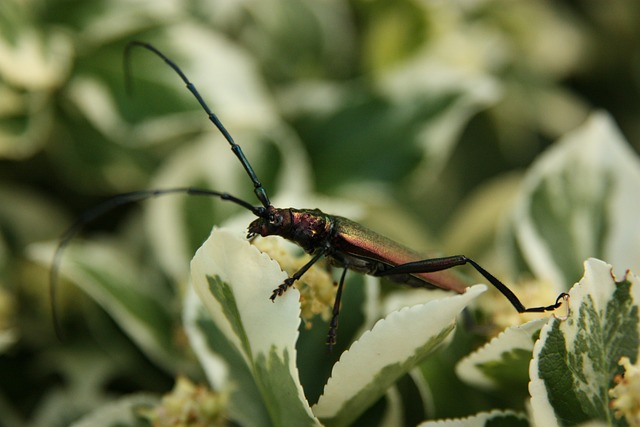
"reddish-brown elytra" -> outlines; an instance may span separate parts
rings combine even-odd
[[[552,305],[526,308],[509,288],[474,261],[463,255],[425,259],[417,253],[346,218],[327,214],[317,209],[276,208],[271,203],[265,190],[242,150],[202,98],[195,87],[177,65],[151,44],[135,41],[127,45],[124,58],[127,83],[129,74],[128,68],[131,49],[139,46],[156,54],[177,73],[213,123],[229,143],[233,152],[243,166],[254,186],[254,191],[262,206],[257,206],[223,192],[196,188],[177,188],[141,191],[117,195],[83,215],[62,237],[55,253],[51,271],[51,298],[56,330],[60,336],[60,329],[55,309],[55,292],[60,261],[63,250],[82,227],[94,219],[117,206],[159,196],[180,193],[213,197],[232,202],[249,210],[258,217],[248,227],[248,237],[277,235],[295,243],[312,256],[311,260],[275,289],[270,298],[274,301],[307,272],[309,268],[322,258],[327,258],[330,264],[344,269],[339,281],[327,341],[330,349],[335,345],[341,297],[347,269],[370,275],[387,278],[391,281],[428,289],[439,288],[460,293],[465,292],[466,284],[447,270],[460,265],[469,264],[503,294],[520,313],[552,311],[559,307],[568,294],[561,293]]]

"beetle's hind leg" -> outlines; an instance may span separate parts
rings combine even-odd
[[[380,276],[391,276],[404,274],[430,273],[448,269],[457,266],[469,264],[505,296],[519,313],[530,312],[541,312],[552,311],[558,308],[567,300],[568,294],[563,292],[558,296],[553,304],[546,306],[532,307],[526,308],[512,291],[503,283],[470,258],[463,255],[456,255],[447,257],[428,259],[399,265],[391,268],[378,274]]]

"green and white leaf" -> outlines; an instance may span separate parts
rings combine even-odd
[[[37,26],[23,11],[19,2],[4,2],[0,16],[0,26],[3,30],[0,36],[0,74],[3,78],[0,82],[0,159],[24,160],[38,152],[49,141],[48,137],[55,126],[55,109],[50,103],[54,93],[59,90],[69,76],[75,55],[74,41],[68,32],[58,26]]]
[[[614,377],[622,372],[618,364],[621,357],[626,356],[633,362],[637,359],[640,340],[638,309],[640,301],[640,277],[629,272],[622,281],[616,282],[611,266],[599,260],[589,259],[585,264],[585,275],[570,291],[570,315],[566,321],[554,319],[542,328],[539,339],[534,348],[534,357],[530,367],[531,414],[535,425],[547,427],[579,424],[597,419],[612,425],[626,425],[624,421],[616,419],[609,407],[610,398],[608,392],[614,383]]]
[[[524,386],[529,380],[528,371],[534,345],[540,330],[549,319],[537,319],[518,326],[509,327],[485,345],[460,361],[456,367],[456,373],[463,380],[478,387],[491,389],[500,388],[506,389],[517,384]]]
[[[436,421],[429,421],[419,424],[418,427],[468,427],[493,426],[528,427],[529,423],[525,415],[510,411],[499,411],[495,411],[479,413],[473,416],[462,419],[455,419]]]
[[[625,140],[608,115],[602,112],[593,114],[585,124],[562,138],[537,160],[528,172],[518,201],[511,219],[511,229],[506,237],[507,241],[514,240],[516,247],[514,253],[520,252],[527,265],[538,278],[550,281],[560,289],[566,289],[569,283],[573,283],[581,276],[580,265],[588,257],[597,257],[607,260],[620,269],[617,273],[622,275],[627,267],[640,272],[640,223],[637,219],[640,211],[640,159]]]
[[[378,427],[394,427],[407,424],[405,418],[408,407],[419,401],[425,409],[425,413],[433,413],[434,407],[433,401],[427,380],[423,374],[420,367],[416,367],[407,373],[417,390],[416,399],[408,402],[396,385],[391,386],[384,395],[385,403],[384,412],[380,415]]]
[[[149,424],[136,415],[136,411],[141,408],[153,406],[159,404],[159,398],[155,396],[139,394],[124,397],[112,403],[106,404],[72,424],[71,427],[141,427],[146,426]]]
[[[468,289],[465,294],[453,296],[396,311],[379,321],[345,352],[333,368],[332,374],[318,402],[313,408],[314,412],[326,425],[337,426],[344,426],[355,420],[361,413],[382,396],[397,379],[408,372],[438,347],[455,327],[455,318],[473,299],[487,288],[482,285],[477,285]]]
[[[298,378],[295,344],[298,337],[300,308],[298,290],[290,289],[273,303],[269,298],[273,290],[286,279],[287,275],[281,271],[278,264],[232,232],[214,228],[210,237],[197,252],[191,264],[193,286],[217,329],[229,344],[229,348],[237,354],[251,373],[267,410],[272,424],[278,426],[319,425],[308,404]]]
[[[487,69],[482,69],[489,60],[495,58],[495,52],[488,46],[496,42],[495,35],[485,33],[480,36],[476,34],[466,34],[461,38],[462,30],[456,38],[456,55],[441,54],[450,50],[455,23],[451,25],[443,26],[442,31],[434,32],[426,44],[410,56],[381,72],[377,82],[380,91],[394,104],[397,111],[416,109],[426,99],[433,100],[433,105],[416,130],[418,146],[423,153],[422,163],[416,172],[415,183],[420,183],[417,188],[424,188],[425,181],[430,182],[439,175],[449,159],[459,140],[460,134],[473,115],[493,104],[501,97],[501,83],[489,74]],[[438,19],[440,14],[445,8],[425,6],[425,13],[432,14],[431,19]],[[458,55],[465,55],[465,61],[458,61],[453,58]],[[460,16],[456,23],[463,22],[464,18]],[[456,13],[451,8],[448,13]],[[465,66],[461,66],[461,62],[465,62]]]
[[[402,424],[403,418],[402,407],[403,409],[402,398],[396,387],[390,387],[385,394],[385,406],[384,413],[381,415],[379,423],[380,427],[394,427]]]
[[[118,243],[106,241],[78,242],[68,246],[60,264],[60,275],[69,279],[100,305],[137,344],[149,358],[171,372],[184,369],[181,357],[173,343],[174,320],[168,306],[172,296],[150,283],[145,284],[143,270],[136,265]],[[29,248],[29,257],[49,268],[53,258],[54,244],[33,244]]]
[[[219,391],[227,391],[231,394],[228,406],[229,418],[241,425],[247,427],[268,427],[272,425],[269,420],[269,414],[255,380],[252,372],[237,348],[223,335],[195,292],[191,285],[185,298],[184,309],[184,324],[191,346],[206,374],[213,389]]]

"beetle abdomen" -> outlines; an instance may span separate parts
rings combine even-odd
[[[361,225],[343,217],[334,217],[334,227],[332,241],[332,246],[334,250],[332,257],[341,262],[341,257],[348,262],[351,269],[375,276],[379,275],[391,267],[421,260],[425,257],[414,251]],[[420,286],[429,285],[439,288],[454,291],[458,293],[463,293],[468,285],[457,275],[453,271],[446,270],[432,273],[417,273],[409,275],[387,276],[391,280],[413,286]]]

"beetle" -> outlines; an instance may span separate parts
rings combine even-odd
[[[560,307],[568,298],[568,294],[562,292],[552,305],[526,308],[507,286],[470,258],[460,255],[424,259],[420,254],[349,219],[324,213],[318,209],[277,208],[272,205],[264,188],[242,150],[218,118],[210,109],[194,85],[173,61],[151,44],[139,41],[132,41],[127,44],[124,54],[125,76],[130,89],[130,57],[132,49],[138,47],[148,50],[160,58],[177,73],[209,118],[229,143],[232,151],[242,165],[253,184],[255,194],[261,205],[256,206],[225,192],[189,187],[136,191],[115,196],[82,215],[63,235],[56,249],[50,273],[50,294],[56,332],[61,335],[55,308],[55,292],[60,261],[64,249],[83,226],[117,206],[170,194],[185,193],[190,195],[214,197],[234,203],[252,212],[257,218],[248,225],[247,239],[257,236],[280,236],[300,246],[311,258],[307,263],[272,291],[270,298],[273,302],[282,295],[316,263],[323,258],[328,259],[330,265],[344,269],[338,282],[327,341],[330,350],[336,343],[340,305],[347,270],[379,277],[385,277],[394,282],[422,288],[433,289],[438,288],[459,293],[465,292],[466,285],[448,270],[454,267],[469,264],[505,296],[519,313],[552,311]]]

